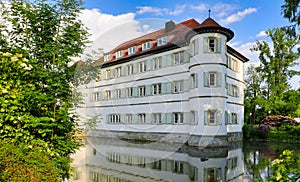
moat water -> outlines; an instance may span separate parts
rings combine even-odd
[[[89,137],[86,141],[86,145],[79,150],[76,154],[72,156],[74,160],[72,165],[74,168],[73,177],[68,181],[81,182],[149,182],[153,181],[168,182],[190,182],[197,181],[201,182],[234,181],[238,182],[243,181],[252,181],[256,180],[261,181],[271,175],[270,162],[279,157],[280,153],[286,149],[293,150],[297,153],[300,153],[300,143],[266,142],[255,142],[251,141],[247,142],[233,143],[230,147],[202,148],[192,147],[180,144],[161,143],[155,142],[149,143],[145,143],[112,139],[108,139]]]

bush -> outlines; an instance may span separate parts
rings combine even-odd
[[[28,144],[19,144],[11,143],[6,140],[0,140],[0,181],[6,182],[7,181],[33,181],[31,182],[45,181],[49,182],[60,181],[58,177],[59,175],[58,169],[56,168],[55,163],[51,158],[41,147],[35,146],[30,146],[28,149]]]
[[[280,155],[280,159],[275,159],[277,160],[272,161],[272,176],[267,180],[270,181],[278,181],[282,182],[289,181],[298,181],[300,178],[300,165],[299,167],[300,161],[298,156],[293,155],[293,151],[286,150]]]

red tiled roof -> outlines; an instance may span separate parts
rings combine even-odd
[[[229,41],[233,36],[233,32],[230,30],[221,26],[211,18],[208,18],[200,24],[194,19],[190,19],[175,25],[174,29],[166,33],[164,28],[131,40],[123,43],[119,45],[115,48],[106,54],[110,54],[110,60],[102,64],[105,64],[130,57],[133,57],[144,54],[160,49],[173,46],[178,46],[185,45],[192,36],[192,35],[196,33],[207,32],[217,32],[225,34]],[[168,36],[168,43],[162,46],[157,46],[157,38],[164,36]],[[142,51],[142,43],[146,42],[151,41],[151,48],[148,50]],[[136,45],[136,53],[132,55],[128,55],[128,48],[133,46]],[[120,50],[122,50],[123,57],[116,59],[115,57],[115,53]]]

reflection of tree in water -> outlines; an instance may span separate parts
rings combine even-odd
[[[272,142],[266,143],[268,142],[257,142],[249,141],[244,143],[243,151],[244,153],[245,174],[251,181],[254,180],[258,180],[260,181],[267,178],[271,175],[270,165],[272,160],[278,158],[280,154],[283,150],[288,149],[295,150],[296,152],[300,152],[299,144],[288,143],[284,144],[285,143]]]

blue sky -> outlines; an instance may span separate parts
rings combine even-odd
[[[198,0],[151,0],[153,1],[145,0],[84,0],[84,7],[88,10],[85,10],[81,18],[82,20],[90,29],[92,36],[91,40],[96,42],[92,48],[100,47],[107,51],[122,42],[163,27],[165,21],[172,20],[177,23],[184,21],[191,18],[195,19],[200,23],[208,17],[208,10],[211,9],[211,17],[217,21],[222,26],[229,28],[235,32],[235,36],[228,44],[241,52],[251,60],[248,64],[258,64],[257,54],[248,50],[254,45],[256,40],[269,40],[263,32],[269,29],[282,26],[289,25],[288,21],[281,16],[281,5],[283,5],[283,0],[230,0],[212,0],[208,1]],[[300,77],[296,77],[291,80],[294,89],[299,87]],[[300,71],[300,65],[295,68]]]

